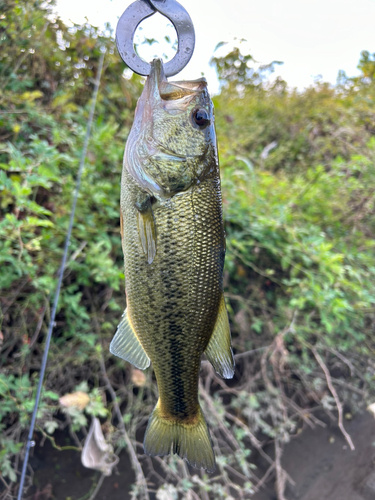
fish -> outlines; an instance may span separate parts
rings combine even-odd
[[[159,399],[149,419],[144,438],[144,452],[151,456],[163,456],[174,452],[194,467],[211,472],[215,471],[215,457],[209,430],[198,399],[199,372],[203,353],[223,378],[233,378],[234,364],[229,321],[223,293],[223,271],[225,252],[225,240],[219,167],[213,105],[208,93],[206,80],[169,82],[165,76],[162,60],[155,59],[136,108],[134,122],[126,143],[121,183],[120,219],[122,244],[124,256],[127,307],[110,346],[111,353],[133,364],[136,368],[144,370],[152,363],[159,391]]]

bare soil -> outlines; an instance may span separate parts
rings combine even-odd
[[[375,419],[369,414],[363,414],[355,417],[352,421],[345,421],[345,427],[351,436],[355,446],[355,451],[351,451],[338,427],[332,423],[325,428],[306,429],[303,433],[293,439],[286,446],[282,458],[283,467],[295,482],[294,486],[288,485],[285,495],[287,500],[375,500]],[[255,500],[277,500],[273,483],[268,485],[252,498]]]
[[[49,500],[49,495],[45,493],[52,485],[52,500],[85,500],[89,498],[101,476],[101,472],[88,469],[81,464],[80,455],[77,451],[71,450],[57,451],[48,441],[42,446],[37,444],[30,462],[34,472],[33,486],[27,496],[28,500]],[[134,474],[126,450],[120,454],[120,461],[112,476],[105,478],[95,500],[130,500],[130,494],[131,486],[134,482]],[[59,446],[72,445],[69,437],[62,433],[57,433],[56,441]]]

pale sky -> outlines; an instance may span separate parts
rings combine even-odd
[[[176,78],[181,79],[195,79],[204,74],[208,80],[211,92],[217,92],[218,84],[214,69],[209,66],[209,61],[218,42],[233,42],[233,38],[248,40],[242,45],[259,63],[266,64],[274,60],[284,61],[284,65],[278,68],[276,74],[282,76],[290,86],[302,89],[312,84],[317,76],[321,74],[324,81],[335,83],[338,71],[342,68],[350,77],[359,73],[356,69],[361,50],[375,51],[375,0],[179,0],[189,12],[194,24],[196,33],[196,45],[193,57],[189,64]],[[119,18],[132,0],[57,0],[57,11],[64,21],[84,22],[85,15],[91,24],[102,27],[108,21],[115,28]],[[154,16],[142,23],[143,29],[141,33],[149,38],[160,38],[160,33],[164,34],[168,20],[160,16]],[[153,45],[152,53],[140,52],[145,57],[161,56],[166,46]],[[174,31],[169,29],[169,35]]]

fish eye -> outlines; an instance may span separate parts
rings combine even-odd
[[[192,117],[193,123],[197,125],[200,129],[203,129],[207,127],[210,123],[210,119],[209,115],[205,109],[203,108],[197,108],[192,111]]]

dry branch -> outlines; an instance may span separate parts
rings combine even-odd
[[[329,371],[327,367],[319,354],[315,348],[313,348],[312,351],[316,359],[323,371],[330,391],[335,400],[338,412],[338,424],[341,431],[350,447],[351,450],[354,451],[355,447],[350,436],[345,429],[343,423],[343,410],[342,405],[332,381]]]
[[[276,486],[277,496],[278,500],[286,500],[284,494],[286,485],[287,475],[285,471],[282,467],[281,464],[282,448],[280,444],[280,441],[277,437],[274,442],[275,448],[275,458],[276,480]]]

